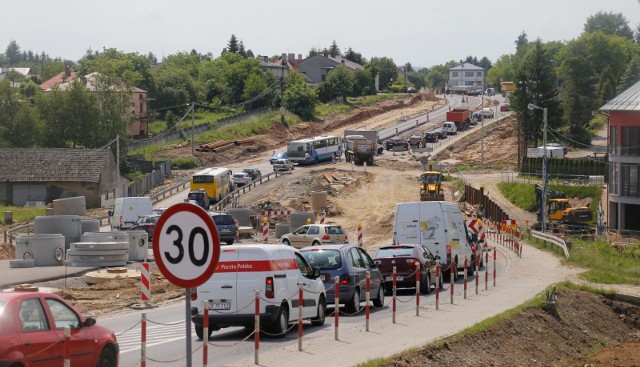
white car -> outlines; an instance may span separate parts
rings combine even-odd
[[[234,173],[232,176],[232,180],[233,184],[239,187],[246,185],[251,182],[251,178],[247,173],[241,172],[239,173]]]
[[[293,163],[287,159],[277,159],[273,165],[273,168],[274,172],[279,171],[290,171],[294,169]]]

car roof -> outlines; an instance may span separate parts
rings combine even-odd
[[[346,248],[353,247],[356,245],[350,244],[322,244],[324,245],[309,246],[302,249],[300,250],[303,251],[324,250],[340,250]]]
[[[13,299],[30,298],[30,296],[40,296],[51,297],[62,298],[57,295],[53,293],[36,291],[37,292],[25,291],[18,291],[14,292],[0,292],[0,301],[8,301]]]
[[[229,213],[223,212],[217,212],[211,211],[207,213],[210,213],[208,214],[212,216],[223,215],[230,215]]]

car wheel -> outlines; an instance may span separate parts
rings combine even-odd
[[[374,306],[379,308],[384,306],[385,294],[384,285],[381,283],[378,289],[378,294],[376,299],[374,299],[373,304]]]
[[[101,351],[98,362],[97,367],[115,367],[116,365],[116,358],[114,353],[113,350],[105,348]]]
[[[197,337],[201,340],[203,340],[204,330],[203,326],[201,326],[195,325],[194,327]],[[210,339],[214,329],[211,324],[208,329],[208,339]]]
[[[467,274],[468,276],[472,276],[474,274],[475,270],[475,259],[474,257],[470,263],[470,266],[467,267]]]
[[[274,323],[271,325],[270,330],[271,333],[278,337],[285,337],[287,329],[289,318],[288,320],[289,315],[288,310],[286,304],[282,304],[279,309],[277,317]]]
[[[320,162],[319,161],[318,156],[317,158],[316,156],[314,161],[316,165]]]
[[[312,246],[320,246],[321,244],[321,243],[317,241],[313,241],[315,242],[312,242]]]
[[[358,288],[356,288],[353,293],[352,297],[346,305],[346,311],[349,313],[355,313],[359,310],[360,304],[360,293]]]
[[[442,290],[444,289],[444,281],[443,276],[444,275],[440,274],[439,279],[439,285],[438,285],[441,291]]]
[[[321,295],[319,301],[318,305],[317,316],[316,318],[311,320],[311,324],[314,326],[321,326],[325,323],[326,313],[326,301],[323,295]]]
[[[232,245],[234,242],[234,240],[229,240],[227,241],[226,242],[227,245]]]
[[[420,287],[420,293],[426,295],[430,294],[431,292],[431,281],[430,276],[428,273],[425,277],[425,279],[421,282]]]

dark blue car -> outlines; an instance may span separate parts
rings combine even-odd
[[[270,159],[270,164],[274,164],[276,162],[280,159],[287,159],[288,157],[287,152],[285,151],[274,151]]]
[[[301,253],[312,267],[318,267],[326,290],[328,304],[335,304],[335,276],[339,277],[339,303],[346,305],[346,313],[356,313],[360,308],[360,302],[366,300],[366,272],[370,273],[370,296],[375,307],[384,307],[384,295],[383,277],[371,258],[365,250],[355,245],[345,244],[336,244],[334,245],[322,245],[308,247],[301,249]]]

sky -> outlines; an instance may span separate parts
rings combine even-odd
[[[225,1],[205,0],[113,0],[105,1],[83,0],[23,0],[3,4],[0,25],[0,52],[4,53],[11,40],[15,40],[23,51],[44,52],[51,56],[77,61],[90,49],[115,48],[123,52],[154,53],[158,59],[179,52],[211,53],[218,57],[233,33],[255,55],[271,56],[291,53],[305,57],[312,48],[321,49],[330,46],[334,39],[343,53],[350,47],[368,59],[372,57],[391,57],[398,66],[409,62],[415,67],[427,67],[472,56],[480,58],[487,56],[493,63],[502,55],[515,53],[515,40],[524,30],[530,42],[538,38],[544,41],[567,41],[578,37],[582,32],[587,18],[599,11],[622,13],[634,31],[640,23],[640,0],[396,0],[286,0],[268,1],[246,0]]]

